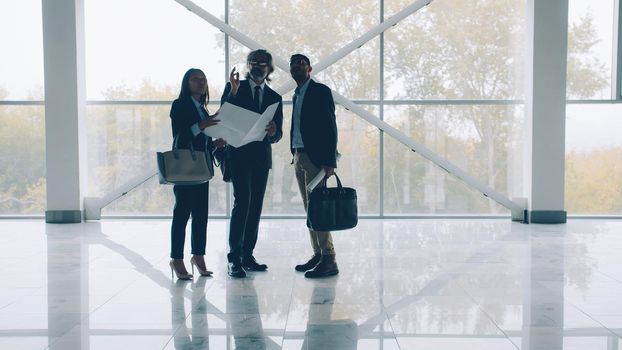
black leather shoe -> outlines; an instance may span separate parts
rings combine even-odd
[[[319,254],[314,254],[310,259],[310,260],[303,264],[295,266],[295,270],[299,272],[304,272],[310,270],[316,266],[320,261],[321,255]]]
[[[322,255],[318,264],[312,269],[306,272],[305,275],[306,278],[319,278],[333,276],[338,274],[339,272],[335,259],[335,255]]]
[[[246,277],[246,273],[244,269],[240,263],[233,262],[229,262],[228,265],[228,275],[232,277],[241,278],[242,278]]]
[[[242,261],[242,265],[245,270],[252,271],[266,271],[268,267],[266,264],[261,264],[257,263],[257,262],[253,256],[249,256],[251,257],[243,258]]]

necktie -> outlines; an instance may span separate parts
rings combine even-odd
[[[298,97],[298,95],[300,92],[298,86],[296,89],[295,87],[292,103],[293,104],[292,109],[294,110],[296,109],[296,105]]]
[[[261,111],[260,94],[261,92],[261,87],[259,86],[255,86],[254,90],[254,99],[256,106],[257,113]]]
[[[296,123],[296,121],[294,117],[296,112],[296,106],[299,90],[298,92],[298,88],[296,88],[293,96],[292,107],[292,124]]]

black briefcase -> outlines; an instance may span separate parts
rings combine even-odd
[[[307,213],[307,227],[315,231],[333,231],[350,229],[356,226],[358,221],[357,202],[357,197],[356,190],[352,188],[343,187],[340,180],[336,174],[337,186],[332,188],[327,187],[327,179],[323,180],[309,195]]]

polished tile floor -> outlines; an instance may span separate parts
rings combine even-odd
[[[622,221],[572,220],[566,225],[524,225],[506,220],[362,220],[356,229],[334,233],[340,275],[322,280],[308,280],[292,269],[311,255],[303,220],[262,220],[256,258],[269,265],[269,272],[251,273],[247,279],[229,279],[226,274],[226,220],[209,221],[207,264],[215,273],[213,278],[197,278],[193,281],[173,281],[168,268],[169,220],[108,220],[70,225],[47,225],[40,221],[0,220],[0,349],[298,349],[369,349],[552,350],[557,349],[598,350],[622,349],[619,338],[622,334]]]

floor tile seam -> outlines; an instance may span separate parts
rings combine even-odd
[[[104,248],[108,248],[108,251],[102,252],[93,257],[89,259],[88,263],[90,264],[93,262],[98,262],[110,256],[117,256],[123,259],[124,262],[128,261],[128,259],[124,257],[120,254],[109,247],[103,244],[97,243],[95,244],[97,244]],[[90,243],[86,245],[93,245]]]
[[[12,305],[21,300],[21,299],[26,297],[27,296],[23,296],[15,300],[11,301],[0,307],[0,313],[2,313],[2,310]]]
[[[598,273],[614,281],[622,284],[622,281],[612,276],[607,273],[604,272],[597,268],[596,271]]]
[[[99,255],[93,260],[97,260],[112,255],[110,254],[115,254],[127,261],[130,265],[135,266],[131,261],[120,252],[119,252],[114,249],[115,245],[124,247],[128,250],[134,253],[140,257],[144,259],[144,254],[140,254],[127,246],[123,243],[131,241],[134,237],[140,237],[138,233],[131,234],[122,236],[125,237],[118,241],[113,240],[110,236],[107,236],[102,230],[96,238],[98,238],[102,241],[92,243],[108,249],[108,252],[103,252]],[[167,259],[163,257],[161,259],[157,260],[154,264],[150,264],[152,267],[162,262],[161,261]]]
[[[127,290],[131,285],[135,284],[143,278],[148,278],[144,273],[140,273],[140,277],[135,279],[134,281],[128,283],[114,294],[107,299],[102,303],[90,312],[88,314],[89,317],[104,306],[108,304],[112,299],[118,296],[123,292]],[[153,264],[152,267],[153,269]]]
[[[109,256],[113,254],[118,257],[121,258],[123,262],[127,262],[128,265],[132,266],[135,270],[140,272],[136,263],[131,259],[137,257],[145,261],[151,267],[157,266],[170,258],[162,256],[154,262],[152,263],[145,258],[146,255],[133,250],[119,242],[110,241],[108,244],[104,243],[100,243],[101,246],[108,249],[108,252],[103,252],[99,257],[98,255],[97,260]],[[114,245],[122,246],[127,250],[137,255],[133,257],[128,257],[121,252],[114,249],[115,247]]]
[[[437,293],[443,288],[446,287],[446,284],[451,281],[455,282],[466,295],[467,298],[473,299],[457,280],[452,272],[442,272],[433,279],[427,280],[427,285],[420,290],[418,294],[407,296],[406,300],[409,299],[408,305],[415,303],[420,300],[431,296],[430,295],[422,294],[420,293],[423,291],[435,281],[442,281],[444,285],[441,287],[435,286],[438,288]],[[384,302],[382,305],[384,314],[391,315],[396,312],[387,312],[388,308],[385,307]],[[396,305],[404,300],[404,298],[395,302],[390,305],[391,308],[395,307]],[[437,295],[436,296],[444,297],[445,296]]]
[[[82,325],[80,324],[71,328],[71,329],[64,333],[51,343],[50,343],[44,348],[41,350],[50,350],[52,346],[59,342],[67,335],[76,327],[80,327]],[[172,335],[171,338],[170,338],[162,349],[163,350],[170,342],[170,341],[175,338]],[[173,335],[176,334],[176,333],[180,326],[173,332]]]
[[[72,327],[68,330],[58,337],[53,341],[46,346],[43,350],[48,350],[66,336],[74,329],[77,327],[81,327],[82,325],[82,321],[87,318],[89,317],[88,313],[86,316],[80,319],[80,324],[76,325]],[[49,338],[49,334],[48,335],[48,340]],[[48,331],[49,332],[49,328]]]
[[[482,306],[469,291],[464,288],[460,281],[456,281],[459,287],[465,292],[468,297],[476,306],[479,311],[484,315],[485,315],[488,320],[494,324],[494,325],[516,349],[516,350],[520,350],[519,346],[516,344],[514,342],[502,328],[492,317]]]
[[[481,304],[477,303],[476,302],[477,307],[495,326],[505,337],[517,350],[520,350],[520,347],[516,344],[514,342],[509,336],[502,328],[499,324],[497,324],[491,316],[482,308]]]
[[[612,336],[616,337],[616,338],[620,337],[614,331],[590,315],[577,305],[571,301],[565,298],[564,298],[567,303],[577,310],[602,327],[612,334]]]
[[[42,349],[43,350],[50,350],[52,346],[59,341],[60,341],[61,338],[66,335],[69,331],[67,333],[55,340],[51,343],[47,343],[49,344]]]
[[[381,304],[382,309],[381,310],[384,316],[386,322],[388,322],[392,336],[388,338],[384,337],[384,333],[388,332],[385,330],[379,333],[382,340],[387,339],[393,339],[398,345],[398,349],[399,347],[399,343],[398,343],[396,334],[392,324],[391,323],[389,315],[385,310],[384,304]],[[365,334],[369,334],[373,335],[374,334],[373,329],[369,332]],[[382,324],[378,324],[378,326],[382,327]],[[374,338],[369,338],[372,339],[376,339]]]
[[[290,314],[291,309],[293,301],[293,295],[296,284],[296,278],[297,274],[295,273],[292,277],[291,279],[292,281],[290,289],[290,293],[289,302],[287,310],[287,315],[285,319],[282,336],[281,345],[280,344],[281,349],[283,348],[286,336],[286,332],[289,320]]]
[[[172,342],[170,341],[174,341],[175,336],[182,326],[183,325],[179,324],[172,333],[170,337],[164,345],[161,350],[163,350]],[[189,318],[191,313],[184,318],[184,323],[188,320],[188,316]]]
[[[402,347],[398,338],[395,331],[395,328],[392,323],[391,318],[390,318],[387,313],[387,320],[392,331],[396,342],[398,346],[398,349],[401,350],[402,348]]]

